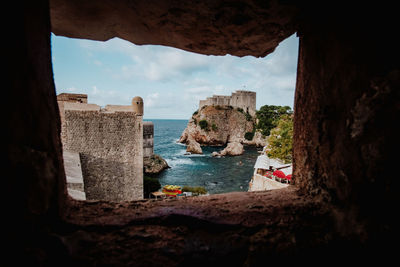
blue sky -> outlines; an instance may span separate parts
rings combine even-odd
[[[129,105],[133,97],[140,96],[144,99],[144,119],[189,119],[198,106],[198,101],[214,94],[229,95],[236,90],[249,90],[257,92],[257,110],[263,105],[285,105],[293,107],[297,65],[298,45],[298,38],[294,35],[281,42],[273,53],[263,58],[256,58],[251,56],[239,57],[229,55],[223,56],[207,56],[169,47],[150,45],[139,46],[118,38],[114,38],[105,42],[61,37],[52,34],[52,54],[54,78],[57,94],[65,92],[88,94],[88,102],[104,106],[108,104]]]

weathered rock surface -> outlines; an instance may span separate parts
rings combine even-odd
[[[190,51],[205,54],[221,55],[230,54],[240,56],[250,55],[257,56],[264,56],[273,51],[280,42],[295,32],[293,20],[297,11],[293,5],[252,0],[238,2],[219,0],[205,0],[195,5],[190,1],[174,1],[166,0],[156,1],[138,0],[134,1],[126,0],[93,1],[65,0],[50,0],[52,33],[69,37],[91,39],[104,41],[116,37],[124,39],[136,44],[155,44],[171,46]],[[275,16],[269,14],[280,14]]]
[[[188,140],[197,142],[201,145],[218,146],[222,146],[231,142],[236,142],[243,143],[245,140],[244,136],[246,132],[253,132],[253,120],[246,119],[246,115],[236,109],[230,108],[226,106],[205,106],[196,114],[192,116],[186,128],[182,134],[179,142],[184,143],[188,143]],[[203,120],[207,121],[207,128],[202,129],[199,122]]]
[[[5,206],[5,262],[11,260],[15,265],[34,266],[38,265],[121,266],[162,266],[167,262],[172,266],[261,266],[276,260],[280,263],[291,260],[308,264],[316,255],[328,261],[335,260],[354,262],[377,260],[391,262],[396,259],[397,247],[388,245],[397,243],[399,180],[392,170],[397,163],[398,145],[399,130],[395,122],[399,117],[399,69],[397,31],[397,8],[382,2],[367,2],[351,7],[350,2],[298,1],[301,12],[286,29],[280,24],[269,27],[261,23],[253,33],[247,25],[264,21],[279,22],[288,13],[273,6],[285,6],[296,1],[257,1],[259,7],[249,23],[229,23],[247,12],[253,1],[224,1],[225,5],[209,11],[209,17],[199,16],[193,11],[204,12],[207,1],[191,2],[187,12],[173,9],[187,1],[123,1],[101,1],[51,0],[52,13],[51,26],[47,1],[10,1],[7,10],[14,22],[6,26],[7,43],[5,82],[9,87],[4,97],[9,103],[4,129],[6,138],[5,189],[9,200]],[[234,193],[165,201],[141,201],[117,203],[100,201],[75,202],[67,198],[59,132],[60,127],[51,62],[50,25],[57,34],[68,33],[70,37],[93,38],[109,38],[105,33],[120,30],[114,34],[119,36],[123,29],[122,25],[107,22],[141,19],[143,25],[131,23],[130,32],[137,31],[137,39],[154,43],[168,35],[170,41],[203,53],[224,53],[261,55],[289,31],[295,28],[300,38],[299,61],[295,104],[294,177],[296,184],[293,188],[257,193]],[[152,18],[164,13],[165,22],[154,27]],[[201,18],[214,27],[201,28]],[[150,24],[147,35],[140,32]],[[94,8],[98,4],[109,8]],[[214,38],[219,44],[212,47]],[[125,15],[117,10],[128,10]]]
[[[241,143],[237,142],[230,142],[232,143],[228,143],[227,147],[222,150],[223,151],[217,152],[213,152],[212,156],[224,156],[228,155],[231,156],[235,156],[243,154],[244,150],[243,146]]]
[[[161,172],[165,169],[170,168],[168,164],[160,155],[154,154],[150,157],[144,157],[143,159],[144,173],[152,175],[157,174]]]
[[[237,142],[232,142],[227,145],[227,147],[223,150],[222,150],[221,154],[226,155],[235,156],[243,154],[244,150],[243,145],[241,143]]]
[[[202,150],[200,144],[194,140],[192,139],[190,139],[187,143],[187,147],[186,151],[191,153],[194,154],[202,154]]]
[[[267,145],[268,143],[268,138],[263,136],[261,133],[261,132],[256,131],[252,140],[243,139],[243,144],[256,146],[259,147],[263,147]]]

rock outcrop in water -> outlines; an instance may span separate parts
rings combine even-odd
[[[152,175],[157,174],[161,172],[165,169],[170,168],[168,164],[160,155],[154,154],[150,157],[144,157],[143,159],[144,173],[150,175]]]
[[[201,146],[223,146],[228,144],[228,147],[237,147],[242,144],[264,146],[266,142],[262,135],[254,132],[255,118],[249,114],[240,109],[234,108],[230,106],[204,106],[198,111],[194,113],[187,126],[180,137],[179,142],[187,144],[187,151],[193,153],[202,154]],[[233,153],[227,152],[232,149],[227,149],[225,155],[239,155],[243,153],[243,149],[234,149]],[[247,136],[254,136],[248,141],[245,136],[247,132]],[[235,146],[231,145],[229,146],[230,143],[235,143]]]
[[[228,155],[231,156],[235,156],[243,154],[244,150],[244,148],[242,144],[238,142],[232,142],[228,144],[226,148],[219,152],[214,152],[213,151],[212,156],[224,156]]]

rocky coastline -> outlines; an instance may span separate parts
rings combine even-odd
[[[144,157],[143,160],[144,174],[149,175],[149,176],[156,175],[160,173],[164,170],[170,168],[170,167],[166,161],[159,155],[155,154],[151,155],[153,156],[148,157]]]
[[[252,145],[262,147],[267,144],[267,139],[255,130],[255,118],[249,114],[240,109],[229,106],[203,106],[201,109],[195,112],[189,121],[178,142],[183,143],[187,145],[187,152],[194,154],[203,154],[201,146],[226,146],[226,148],[217,153],[214,153],[213,156],[230,156],[241,155],[244,151],[243,144],[248,145]]]

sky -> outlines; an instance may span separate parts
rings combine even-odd
[[[102,106],[109,104],[120,105],[130,105],[132,98],[136,96],[142,97],[144,101],[144,119],[189,119],[198,108],[199,100],[215,94],[220,95],[228,95],[237,90],[248,90],[257,92],[257,109],[264,105],[283,105],[293,107],[296,78],[298,49],[298,37],[293,35],[281,42],[274,52],[263,58],[257,58],[252,56],[238,57],[229,55],[223,56],[210,56],[193,53],[170,47],[155,45],[135,45],[129,42],[118,38],[114,38],[104,42],[81,39],[76,39],[56,36],[52,33],[52,59],[56,93],[80,93],[88,95],[88,102]]]

